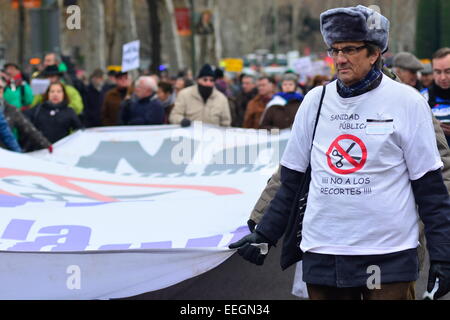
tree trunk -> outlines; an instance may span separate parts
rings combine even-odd
[[[419,59],[425,58],[429,58],[438,47],[439,45],[439,0],[420,0],[418,6],[418,12],[416,34],[416,54]]]
[[[151,45],[151,59],[150,72],[154,74],[160,74],[159,66],[161,65],[161,24],[159,14],[159,0],[147,0],[148,5],[150,25]]]
[[[71,56],[72,54],[70,43],[67,38],[66,25],[66,21],[67,17],[66,10],[67,9],[64,5],[64,0],[58,0],[58,8],[60,8],[60,51],[61,55],[67,56]]]
[[[111,65],[118,64],[118,62],[114,60],[114,52],[116,37],[117,21],[116,17],[116,13],[115,0],[104,0],[105,18],[105,24],[106,42],[107,54],[106,61],[107,65]]]
[[[117,10],[117,15],[116,17],[119,21],[119,26],[123,27],[123,29],[118,29],[118,30],[122,44],[133,41],[138,39],[136,22],[134,10],[133,1],[129,0],[116,0]]]
[[[129,0],[115,0],[116,8],[116,13],[117,25],[115,30],[114,30],[116,38],[114,50],[114,60],[117,64],[121,65],[122,61],[122,53],[123,45],[127,43],[138,39],[136,21],[134,10],[133,1]],[[132,78],[136,78],[139,73],[135,70],[129,72]]]
[[[18,49],[19,47],[18,59],[19,65],[24,65],[25,59],[25,11],[24,4],[23,0],[19,0],[19,5],[18,9],[19,15],[18,14],[19,19],[18,24],[18,42],[19,40]]]
[[[214,38],[215,36],[215,56],[216,60],[215,63],[220,66],[220,61],[222,58],[222,46],[221,25],[221,21],[220,12],[217,1],[215,1],[211,4],[213,8],[213,14],[214,18],[213,20],[215,33]]]
[[[176,57],[177,66],[177,70],[181,70],[184,69],[185,65],[183,59],[181,42],[179,37],[176,23],[175,12],[173,2],[173,0],[165,0],[166,7],[170,18],[171,29],[173,37],[175,53]]]
[[[85,53],[86,51],[85,67],[88,74],[89,74],[97,68],[106,69],[106,56],[105,49],[106,45],[105,22],[105,16],[104,3],[101,1],[84,0],[89,3],[84,7],[84,13],[85,17],[84,21],[86,30],[87,31],[85,45],[86,46]]]
[[[441,0],[441,15],[440,19],[441,23],[441,27],[440,28],[441,32],[440,47],[450,47],[450,31],[449,33],[450,27],[450,2],[447,0]]]

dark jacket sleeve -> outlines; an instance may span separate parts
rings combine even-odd
[[[120,103],[120,107],[118,123],[121,125],[128,125],[128,124],[130,120],[130,111],[131,103],[132,103],[131,99],[126,99],[128,100],[125,100]]]
[[[280,175],[281,167],[279,167],[269,180],[259,199],[257,201],[253,209],[249,218],[251,220],[258,224],[261,220],[269,204],[275,196],[276,193],[280,187],[281,183],[280,179],[281,179]]]
[[[444,184],[442,175],[440,170],[436,170],[428,173],[421,178],[412,182],[412,187],[414,195],[418,208],[420,217],[424,224],[425,228],[425,234],[427,242],[427,247],[431,261],[445,261],[450,262],[450,198],[446,187]]]
[[[70,129],[74,131],[76,130],[83,129],[83,125],[80,120],[80,119],[73,109],[69,108],[70,111],[73,111],[71,117],[71,127]]]
[[[275,128],[273,124],[273,110],[274,109],[270,108],[266,110],[266,111],[263,115],[263,117],[261,123],[259,127],[261,129],[271,129]]]
[[[149,110],[150,110],[147,122],[150,125],[159,125],[164,123],[164,119],[165,113],[164,107],[157,101],[152,101]]]
[[[16,128],[18,132],[20,141],[26,152],[36,150],[48,148],[51,144],[42,134],[26,117],[23,113],[19,111],[13,106],[7,107],[8,113],[12,122],[12,127]]]
[[[3,115],[4,114],[0,112],[0,138],[4,144],[9,150],[21,153],[21,149],[9,126],[6,120]]]
[[[281,238],[285,231],[295,197],[300,188],[304,173],[298,172],[287,168],[281,165],[281,185],[274,198],[270,203],[260,222],[257,226],[256,230],[274,244]]]

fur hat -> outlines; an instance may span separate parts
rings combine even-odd
[[[387,51],[388,47],[389,31],[390,24],[388,19],[379,13],[362,5],[356,7],[340,8],[336,8],[325,11],[320,16],[320,24],[321,32],[325,42],[329,47],[336,42],[353,41],[367,41],[379,46],[383,53]]]

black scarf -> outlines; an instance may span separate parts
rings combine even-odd
[[[382,78],[383,73],[377,68],[373,67],[365,77],[361,80],[354,84],[350,86],[345,86],[341,80],[337,79],[337,90],[339,95],[344,98],[348,98],[358,96],[370,91],[376,88],[380,85]]]
[[[212,87],[203,86],[199,84],[198,85],[198,89],[200,96],[203,98],[205,105],[208,99],[212,94],[214,88]]]
[[[450,100],[450,89],[444,89],[440,87],[434,82],[433,83],[431,87],[431,88],[437,97],[447,100]]]
[[[117,88],[118,91],[122,99],[124,99],[127,94],[128,88],[124,87],[126,88]]]
[[[44,101],[43,107],[50,109],[61,109],[68,106],[66,101],[61,101],[63,102],[56,104],[51,103],[53,102],[47,101],[45,103]]]
[[[440,87],[433,81],[432,85],[429,87],[428,91],[429,97],[428,102],[431,108],[435,107],[438,103],[437,99],[441,99],[449,103],[450,103],[450,89],[443,89]]]

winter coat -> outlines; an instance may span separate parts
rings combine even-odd
[[[295,117],[301,102],[300,100],[290,100],[287,104],[283,106],[279,105],[274,105],[268,108],[264,114],[263,118],[260,125],[260,129],[284,129],[292,127]]]
[[[121,105],[121,109],[120,116],[121,124],[126,125],[156,125],[163,124],[165,115],[165,111],[163,106],[157,99],[156,95],[154,93],[153,95],[142,99],[137,99],[137,98],[125,100]]]
[[[17,152],[21,152],[21,149],[8,124],[3,114],[3,113],[0,112],[0,143],[1,141],[3,145],[5,145],[7,149]]]
[[[24,152],[29,152],[42,149],[48,148],[51,144],[35,126],[29,121],[27,117],[14,106],[7,103],[1,104],[0,102],[0,112],[4,114],[6,120],[9,126],[13,131],[17,132],[18,136],[19,143]]]
[[[182,120],[186,118],[192,121],[200,121],[211,124],[227,127],[231,125],[231,119],[230,110],[227,98],[219,91],[215,87],[213,90],[211,95],[205,103],[198,90],[198,84],[184,89],[178,94],[175,103],[175,105],[170,115],[169,120],[171,124],[180,124]]]
[[[254,98],[248,103],[246,112],[244,117],[243,128],[249,128],[258,129],[260,124],[261,118],[266,108],[266,104],[271,100],[266,98],[265,98],[258,94],[255,98]]]
[[[16,87],[11,85],[7,85],[4,92],[4,100],[9,104],[14,106],[19,109],[26,106],[30,106],[33,101],[33,93],[31,88],[29,84],[25,82],[22,82],[21,85]]]
[[[127,94],[127,88],[120,89],[116,87],[107,92],[104,99],[103,104],[101,108],[101,121],[103,126],[114,126],[119,125],[120,121],[120,112],[121,104],[124,100]]]
[[[62,103],[58,105],[53,105],[47,101],[31,109],[24,112],[37,129],[41,131],[46,138],[52,143],[54,143],[67,136],[73,131],[83,128],[82,125],[74,110],[66,104]]]
[[[249,102],[254,98],[255,98],[258,93],[257,89],[256,88],[249,92],[250,93],[245,93],[242,91],[237,95],[232,110],[232,119],[233,117],[232,126],[235,127],[241,127],[243,126],[244,118],[247,108]]]
[[[85,106],[83,112],[83,119],[85,127],[89,128],[92,127],[97,127],[101,126],[101,110],[103,98],[102,91],[97,89],[94,85],[90,84],[86,89],[84,98],[84,102]]]
[[[65,84],[64,83],[64,87],[70,102],[69,105],[75,112],[78,116],[79,115],[81,114],[84,108],[83,100],[79,92],[72,86]],[[43,95],[36,95],[34,98],[32,105],[33,108],[38,105],[42,104],[43,102]]]

